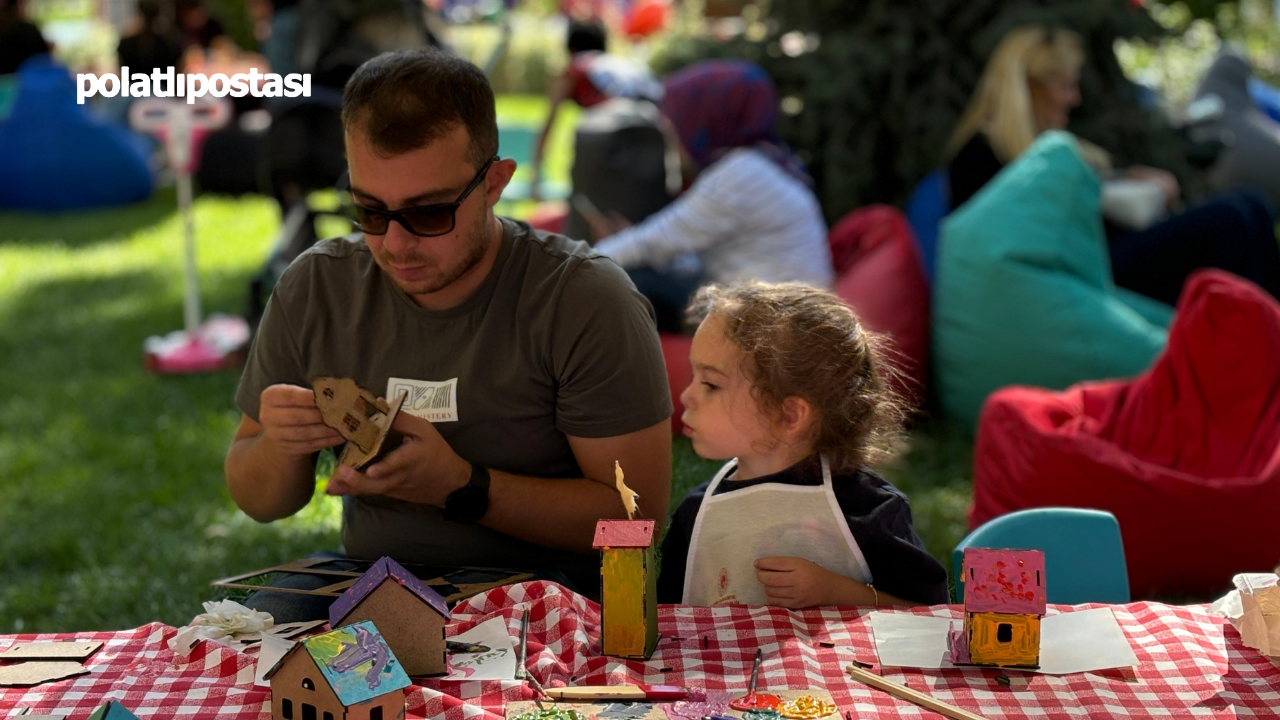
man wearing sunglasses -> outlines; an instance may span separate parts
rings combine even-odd
[[[585,245],[495,216],[493,208],[515,170],[515,161],[500,158],[492,89],[478,67],[438,51],[409,51],[381,56],[360,67],[345,88],[342,115],[349,168],[348,207],[357,234],[320,243],[295,261],[274,289],[235,398],[244,415],[226,460],[227,485],[242,511],[263,523],[295,514],[313,497],[316,454],[343,439],[322,423],[309,384],[315,376],[344,376],[385,397],[409,394],[395,425],[406,442],[362,472],[339,467],[326,491],[343,497],[343,541],[346,554],[449,567],[480,566],[527,569],[566,579],[590,594],[598,587],[598,558],[590,549],[597,519],[626,516],[614,485],[613,462],[619,461],[646,517],[665,519],[670,490],[670,397],[651,309],[620,268]]]

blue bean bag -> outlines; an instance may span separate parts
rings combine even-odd
[[[935,170],[920,181],[913,190],[906,207],[906,214],[916,239],[927,281],[931,286],[935,279],[936,253],[937,239],[941,223],[951,210],[947,171],[943,170]]]
[[[1247,88],[1251,99],[1256,107],[1262,112],[1275,121],[1280,122],[1280,89],[1252,76],[1248,81]]]
[[[18,69],[18,90],[8,117],[0,125],[0,208],[43,211],[54,211],[127,204],[148,198],[153,190],[153,179],[148,166],[146,141],[126,129],[98,121],[90,116],[87,105],[78,105],[75,82],[65,68],[54,63],[47,54],[30,58]]]
[[[983,402],[996,388],[1016,384],[1061,389],[1083,380],[1132,377],[1145,370],[1164,347],[1173,308],[1114,287],[1100,212],[1100,178],[1082,157],[1073,135],[1050,131],[944,222],[940,238],[933,306],[933,349],[943,410],[974,428]]]

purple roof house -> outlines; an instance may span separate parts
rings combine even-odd
[[[371,620],[410,676],[443,675],[447,670],[445,651],[444,628],[451,616],[444,598],[418,578],[389,557],[382,557],[334,602],[329,609],[330,627],[335,628],[367,620]]]

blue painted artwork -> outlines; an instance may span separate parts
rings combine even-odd
[[[364,621],[303,640],[303,644],[342,703],[348,707],[394,691],[399,691],[411,684],[409,678],[371,621]]]

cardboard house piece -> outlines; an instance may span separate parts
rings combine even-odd
[[[385,450],[389,450],[399,443],[400,437],[391,427],[405,399],[405,393],[401,393],[388,404],[347,378],[319,377],[312,382],[317,407],[321,413],[323,422],[336,430],[348,441],[339,458],[339,464],[359,469],[378,457]]]
[[[602,651],[605,655],[624,658],[648,659],[658,641],[657,622],[655,540],[655,522],[651,520],[599,520],[592,547],[602,551],[601,575],[602,579],[601,605],[602,609]]]
[[[952,663],[1033,668],[1039,667],[1040,623],[1046,611],[1044,556],[1043,551],[973,548],[965,548],[962,567],[964,575],[964,616],[963,629],[952,628],[948,636]]]
[[[445,674],[447,670],[444,628],[450,618],[450,612],[443,597],[389,557],[382,557],[336,600],[331,605],[329,611],[330,626],[334,628],[371,620],[379,629],[383,637],[410,676],[417,677]]]
[[[394,720],[405,717],[404,689],[410,685],[410,679],[372,622],[362,622],[307,638],[295,644],[265,675],[271,686],[272,716],[274,720]]]

